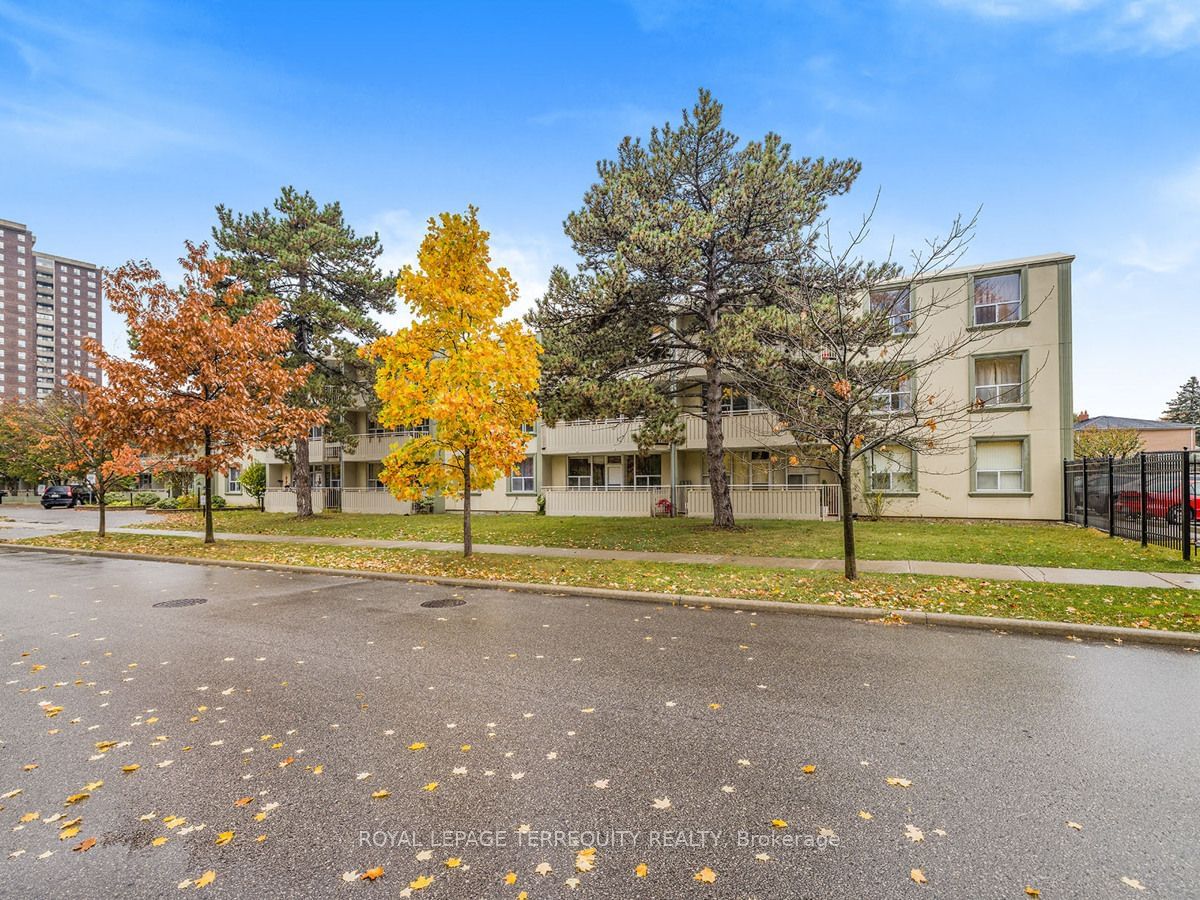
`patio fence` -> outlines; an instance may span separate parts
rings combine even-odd
[[[1124,458],[1088,458],[1064,461],[1064,521],[1100,530],[1111,536],[1140,541],[1143,546],[1154,544],[1180,551],[1183,559],[1190,560],[1200,551],[1200,529],[1196,512],[1200,502],[1200,453],[1193,451],[1147,452]]]

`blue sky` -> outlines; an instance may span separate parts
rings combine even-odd
[[[494,237],[495,257],[518,277],[524,308],[540,293],[551,265],[574,261],[560,224],[622,137],[674,119],[705,85],[725,104],[728,126],[745,138],[778,131],[799,155],[856,156],[865,166],[857,188],[832,209],[835,227],[848,228],[881,191],[873,241],[907,249],[944,230],[954,215],[983,209],[968,261],[980,262],[1053,251],[1075,252],[1075,404],[1095,414],[1155,416],[1185,378],[1200,371],[1200,2],[1196,0],[770,0],[641,0],[583,3],[16,3],[0,2],[0,216],[29,223],[44,250],[115,265],[131,257],[148,258],[171,274],[185,238],[207,237],[218,201],[240,210],[266,206],[284,183],[339,201],[360,230],[378,230],[393,266],[412,258],[427,216],[475,202]],[[110,314],[106,342],[119,348],[123,335]]]

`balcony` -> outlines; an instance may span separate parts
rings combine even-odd
[[[642,418],[575,421],[543,426],[541,430],[542,448],[545,453],[600,453],[637,452],[637,447],[634,436],[643,423]]]
[[[791,435],[785,431],[777,432],[774,428],[779,419],[771,412],[759,410],[746,412],[736,412],[723,415],[721,421],[725,448],[730,449],[757,449],[767,447],[787,447],[794,443]],[[684,449],[703,450],[706,446],[706,424],[703,418],[689,415],[686,420],[686,436]]]
[[[581,489],[558,487],[548,487],[543,490],[546,502],[546,515],[554,516],[650,517],[655,511],[656,505],[665,500],[669,502],[670,490],[662,487],[636,488]]]
[[[840,517],[840,485],[824,484],[786,487],[730,486],[731,500],[735,519],[774,519],[815,520]],[[705,486],[686,488],[686,508],[690,517],[712,517],[713,506],[710,487]]]
[[[356,435],[356,444],[352,450],[348,445],[343,445],[343,460],[348,461],[380,461],[390,453],[393,446],[399,446],[417,436],[423,436],[429,432],[404,431],[378,434],[362,434]]]

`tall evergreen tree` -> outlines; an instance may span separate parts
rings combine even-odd
[[[1200,425],[1200,379],[1193,375],[1181,386],[1175,397],[1168,404],[1162,415],[1163,420]],[[1200,441],[1200,428],[1197,428],[1197,437]]]
[[[361,379],[357,346],[383,335],[372,315],[394,311],[395,275],[382,273],[376,261],[383,251],[377,234],[358,236],[345,220],[339,203],[319,205],[309,193],[285,186],[271,208],[240,215],[221,204],[216,209],[219,225],[212,230],[217,247],[232,264],[234,275],[246,284],[244,300],[250,307],[272,296],[282,303],[277,325],[292,335],[286,361],[290,368],[312,366],[305,384],[288,399],[295,408],[331,410],[325,426],[327,441],[345,441],[351,434],[344,414],[365,400],[371,402],[370,378]],[[309,443],[306,435],[294,442],[293,475],[298,515],[312,515]]]
[[[722,106],[704,89],[692,110],[683,112],[681,125],[652,129],[647,144],[627,136],[619,146],[616,160],[598,162],[598,181],[584,194],[583,207],[569,215],[564,227],[582,261],[575,277],[558,267],[530,319],[544,342],[542,405],[547,420],[620,416],[645,417],[636,437],[641,448],[680,439],[682,415],[694,415],[705,421],[708,480],[712,491],[715,526],[730,527],[735,522],[725,468],[721,414],[728,364],[712,337],[729,314],[766,304],[808,263],[817,234],[815,227],[829,198],[847,192],[861,168],[856,160],[792,159],[790,147],[775,133],[744,144],[722,126]],[[696,383],[702,385],[699,406],[694,399]]]

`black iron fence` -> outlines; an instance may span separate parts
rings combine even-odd
[[[1098,529],[1111,535],[1179,550],[1185,560],[1194,558],[1200,547],[1200,453],[1188,451],[1141,453],[1127,458],[1090,458],[1064,461],[1064,521]]]

